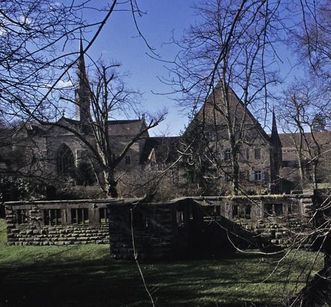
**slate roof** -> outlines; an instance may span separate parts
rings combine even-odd
[[[141,131],[145,124],[144,120],[140,119],[136,119],[138,120],[112,120],[108,122],[109,126],[109,135],[114,136],[132,136],[136,135],[141,132]]]
[[[245,122],[250,123],[254,126],[262,137],[268,142],[270,142],[270,138],[268,134],[264,130],[258,121],[253,115],[250,111],[243,103],[241,100],[233,90],[233,89],[229,87],[229,103],[231,104],[230,108],[233,113],[232,116],[236,116],[239,114],[246,114]],[[203,112],[205,112],[206,122],[210,121],[213,122],[214,120],[213,116],[214,116],[213,110],[214,106],[214,96],[216,100],[216,105],[221,103],[220,98],[221,85],[219,83],[209,95],[204,103],[189,125],[190,126],[194,121],[198,120],[201,122],[203,116]],[[216,123],[219,123],[225,120],[219,112],[215,112],[215,117]]]
[[[142,119],[136,119],[132,120],[112,120],[108,121],[108,126],[109,136],[134,136],[141,132],[141,131],[145,126],[146,125],[144,120]],[[79,127],[81,123],[77,120],[62,117],[59,121],[64,120],[70,124],[76,127]]]

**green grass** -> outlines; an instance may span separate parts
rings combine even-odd
[[[116,261],[110,258],[108,245],[89,245],[58,247],[54,246],[37,247],[29,246],[6,246],[5,241],[5,223],[0,219],[0,306],[149,306],[150,304],[135,263]],[[141,264],[147,284],[156,302],[156,306],[234,306],[243,305],[249,306],[249,302],[257,304],[280,306],[285,299],[301,289],[306,281],[307,274],[316,255],[309,252],[298,251],[291,253],[275,272],[271,274],[279,258],[274,257],[251,256],[239,254],[234,257],[223,259],[213,259],[167,262],[143,263]],[[312,269],[313,273],[319,270],[323,262],[319,256],[316,264]]]

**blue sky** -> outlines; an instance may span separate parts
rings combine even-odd
[[[121,71],[128,74],[127,83],[130,88],[138,90],[143,93],[142,101],[143,109],[149,112],[154,113],[165,108],[169,111],[166,120],[158,127],[153,130],[151,134],[158,135],[162,134],[173,135],[177,135],[184,127],[187,122],[187,113],[179,108],[171,95],[159,95],[153,93],[169,93],[172,89],[159,81],[158,77],[166,77],[168,73],[164,66],[164,63],[153,59],[146,54],[150,52],[143,40],[139,38],[130,13],[126,12],[115,12],[93,46],[88,53],[92,58],[97,59],[102,55],[103,59],[107,61],[116,61],[122,64]],[[155,48],[155,52],[164,60],[172,60],[176,53],[176,48],[172,45],[166,44],[171,38],[173,30],[175,35],[178,39],[182,34],[184,29],[190,25],[195,19],[193,7],[194,1],[188,0],[143,0],[139,2],[140,9],[146,13],[143,17],[138,19],[139,27],[151,46]],[[86,32],[86,39],[90,37]]]
[[[155,113],[165,108],[169,111],[166,120],[151,132],[152,135],[178,135],[185,127],[188,121],[188,115],[191,110],[184,110],[177,105],[174,95],[158,95],[153,93],[171,93],[171,87],[160,82],[159,78],[167,77],[168,73],[164,63],[153,59],[146,54],[151,52],[144,42],[138,35],[130,11],[116,11],[112,16],[92,47],[87,53],[95,60],[101,57],[106,61],[122,63],[121,72],[128,73],[127,83],[128,87],[139,91],[143,93],[141,100],[143,110],[151,113]],[[142,18],[138,18],[139,27],[150,45],[154,48],[156,53],[164,60],[172,60],[177,52],[176,46],[168,44],[174,32],[176,39],[182,36],[184,29],[196,22],[196,13],[193,7],[196,1],[192,0],[138,0],[140,9],[146,13]],[[284,77],[290,71],[291,77],[287,77],[287,81],[297,75],[298,68],[291,70],[293,55],[286,46],[282,45],[278,51],[283,61],[278,63],[279,69]],[[96,16],[97,12],[85,16],[89,21],[100,20],[101,15]],[[85,38],[89,41],[94,32],[84,33]],[[106,2],[95,0],[96,7]]]

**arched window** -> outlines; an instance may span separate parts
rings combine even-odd
[[[58,175],[66,177],[73,176],[75,168],[74,161],[74,157],[72,152],[68,146],[64,144],[62,144],[59,148],[57,152],[56,161],[57,173]]]

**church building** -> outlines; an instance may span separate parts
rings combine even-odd
[[[15,159],[0,161],[1,168],[40,180],[51,187],[62,189],[64,185],[83,187],[102,187],[107,180],[119,189],[119,196],[141,196],[154,189],[153,193],[158,189],[165,198],[187,195],[224,195],[234,190],[238,193],[282,193],[284,176],[290,179],[288,167],[297,167],[287,159],[297,160],[294,154],[291,158],[287,148],[291,147],[288,135],[278,135],[275,115],[273,112],[271,136],[267,134],[256,119],[231,88],[220,82],[209,96],[186,129],[182,136],[174,137],[150,137],[147,125],[144,118],[117,120],[107,120],[102,131],[95,131],[95,118],[91,111],[91,91],[86,70],[82,42],[78,64],[78,79],[75,98],[78,118],[72,119],[64,116],[55,122],[40,123],[28,122],[11,136],[11,154]],[[331,139],[329,132],[326,139]],[[284,162],[284,147],[286,149]]]

